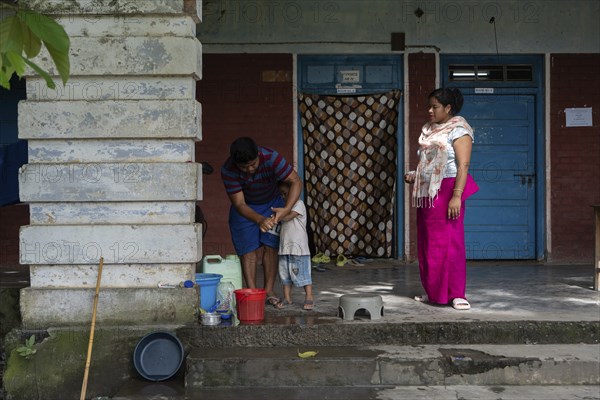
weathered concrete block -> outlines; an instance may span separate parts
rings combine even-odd
[[[175,14],[171,16],[167,15],[137,15],[133,16],[115,15],[75,15],[71,14],[56,18],[57,22],[61,24],[70,38],[77,37],[109,37],[122,36],[126,37],[145,36],[174,36],[185,37],[196,36],[196,23],[191,16]]]
[[[80,399],[83,369],[89,343],[90,325],[86,325],[55,328],[48,328],[46,337],[43,331],[36,331],[35,357],[27,359],[15,352],[9,353],[3,378],[4,399],[35,400],[49,400]],[[95,328],[93,347],[92,363],[89,373],[86,399],[113,398],[122,386],[133,380],[139,380],[139,374],[132,368],[132,358],[136,345],[145,334],[158,330],[176,333],[176,329],[181,325],[158,325],[130,326],[126,324],[108,326],[97,324]],[[32,333],[25,331],[14,332],[14,337],[27,336]],[[7,347],[15,347],[7,342]]]
[[[194,100],[140,100],[126,101],[23,101],[19,103],[19,118],[18,123],[20,139],[62,139],[125,138],[188,138],[201,140],[201,104]]]
[[[90,224],[186,224],[193,223],[195,219],[195,201],[172,201],[168,202],[132,202],[72,203],[30,203],[30,224],[35,225],[67,225]]]
[[[196,263],[201,260],[201,224],[188,224],[186,225],[66,225],[58,226],[28,225],[20,228],[20,263],[34,265],[64,264],[68,265],[91,264],[98,264],[100,257],[104,257],[104,264],[167,264]]]
[[[139,288],[143,287],[150,288],[157,288],[159,284],[173,285],[177,286],[182,282],[188,280],[194,281],[196,264],[108,264],[103,267],[101,282],[101,288]],[[40,265],[30,267],[30,287],[35,288],[95,288],[97,280],[98,266],[94,265]]]
[[[128,0],[82,0],[78,1],[66,0],[21,0],[20,4],[29,9],[33,9],[46,14],[62,14],[71,15],[75,14],[92,15],[104,14],[131,17],[131,14],[188,14],[199,21],[202,14],[202,0],[154,0],[150,1]]]
[[[86,75],[183,75],[192,76],[197,79],[202,79],[202,46],[196,37],[168,37],[144,36],[142,37],[71,37],[71,46],[69,50],[71,76]],[[56,68],[46,49],[42,48],[38,56],[33,60],[51,75],[58,75]],[[36,75],[33,69],[28,68],[26,75]]]
[[[34,139],[28,141],[28,159],[30,163],[60,163],[135,162],[190,162],[194,160],[195,143],[192,139],[148,140],[126,139],[102,140],[93,139],[89,140],[75,140],[59,141]]]
[[[36,76],[27,77],[26,86],[27,100],[64,101],[84,100],[88,101],[109,100],[176,100],[195,99],[196,93],[196,80],[190,76],[165,77],[137,76],[105,76],[99,77],[71,76],[65,85],[60,79],[55,79],[56,89],[49,89],[44,80]]]
[[[180,324],[194,322],[197,318],[196,313],[199,303],[199,294],[195,288],[174,288],[170,289],[148,288],[127,289],[115,288],[100,288],[97,310],[96,323],[104,325],[131,325],[154,324]],[[24,329],[35,329],[56,326],[78,325],[89,324],[91,320],[95,289],[50,289],[26,288],[21,291],[20,307],[23,325]]]
[[[26,164],[19,169],[19,193],[21,201],[28,202],[83,202],[114,201],[175,201],[196,200],[202,192],[201,165],[193,163],[133,163],[39,164]]]

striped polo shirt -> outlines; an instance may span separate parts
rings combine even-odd
[[[277,183],[286,179],[293,170],[292,165],[287,162],[277,151],[263,146],[258,146],[259,166],[255,174],[251,176],[244,174],[229,157],[221,168],[221,177],[228,195],[242,191],[247,204],[264,204],[269,202],[279,195],[279,191]]]

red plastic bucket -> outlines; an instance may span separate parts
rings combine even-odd
[[[237,309],[237,317],[242,322],[253,322],[262,321],[264,318],[264,310],[266,298],[266,289],[252,289],[246,288],[244,289],[238,289],[234,291],[236,297]]]

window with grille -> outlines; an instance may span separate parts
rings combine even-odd
[[[449,66],[448,72],[450,81],[494,81],[498,82],[517,81],[533,81],[533,69],[531,65],[522,65],[518,64],[512,65],[499,65],[477,64],[466,64],[464,65],[454,64]]]

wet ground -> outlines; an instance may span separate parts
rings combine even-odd
[[[336,317],[340,298],[342,294],[359,293],[379,294],[383,297],[386,322],[446,320],[464,319],[499,320],[524,319],[597,320],[600,315],[600,292],[593,290],[593,264],[551,265],[529,262],[468,262],[467,283],[467,297],[471,304],[471,311],[458,311],[449,307],[428,305],[414,301],[413,297],[422,293],[417,265],[394,260],[375,259],[360,267],[338,267],[332,262],[312,271],[315,311],[303,311],[302,306],[304,298],[302,289],[293,288],[293,304],[281,310],[270,307],[265,308],[265,324],[307,324],[318,323],[314,316]],[[20,288],[29,286],[29,270],[27,266],[0,266],[0,288]],[[257,281],[261,281],[260,270]],[[276,287],[281,295],[282,290]]]
[[[532,321],[600,321],[600,292],[593,291],[593,265],[550,265],[531,262],[472,262],[468,263],[467,295],[472,307],[470,311],[459,311],[448,306],[430,305],[415,301],[412,297],[422,293],[417,265],[391,260],[372,260],[361,267],[338,267],[331,263],[313,271],[313,284],[315,296],[315,310],[309,311],[302,310],[303,290],[298,288],[293,289],[293,304],[281,309],[265,306],[265,320],[260,324],[269,327],[342,324],[342,326],[368,324],[372,321],[367,313],[359,313],[353,321],[342,321],[338,314],[339,299],[342,294],[364,293],[381,295],[384,305],[384,315],[382,321],[386,324],[399,324],[429,322],[469,322],[480,321],[491,322]],[[126,391],[146,398],[180,398],[183,388],[183,380],[180,375],[167,382],[152,383],[139,379],[132,380]],[[0,288],[16,288],[28,286],[28,267],[0,267]],[[319,389],[324,398],[381,398],[381,389],[363,388],[353,388],[354,393],[362,393],[363,397],[349,397],[347,388]],[[306,393],[297,388],[288,390],[286,398],[306,398]],[[273,395],[272,389],[257,389],[252,398],[260,398],[260,391]],[[244,395],[232,389],[229,397],[217,397],[224,399]],[[427,394],[442,399],[441,394],[430,392],[436,388],[427,388]],[[406,393],[406,397],[391,398],[410,398],[420,392]],[[504,399],[508,399],[510,390],[505,388]],[[218,330],[223,327],[200,327]],[[465,390],[457,387],[455,394]],[[582,387],[574,391],[591,389]]]
[[[338,267],[333,264],[326,264],[323,272],[313,271],[313,283],[315,295],[315,311],[302,311],[303,294],[302,289],[293,289],[294,304],[281,311],[267,307],[265,323],[305,324],[318,323],[312,316],[337,316],[340,295],[355,293],[380,294],[384,303],[385,322],[392,323],[431,321],[465,321],[469,320],[494,321],[527,320],[596,321],[600,319],[600,292],[593,290],[593,265],[547,265],[535,263],[494,262],[480,263],[469,263],[467,275],[467,297],[471,304],[471,311],[461,311],[445,306],[424,304],[414,300],[414,296],[422,293],[418,268],[417,264],[406,264],[390,260],[375,260],[362,267]]]

